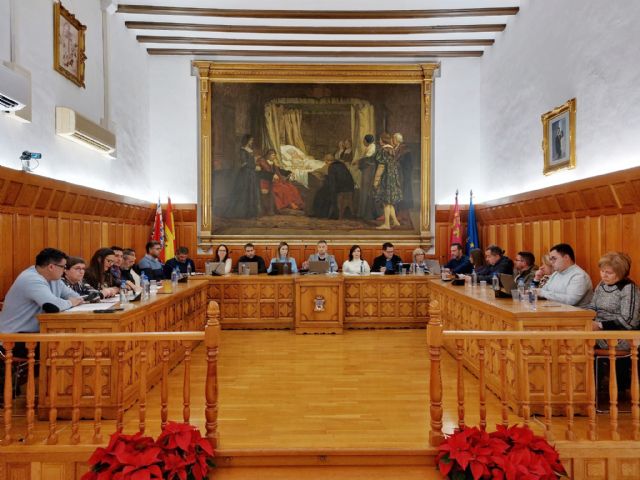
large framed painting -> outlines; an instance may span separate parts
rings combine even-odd
[[[541,119],[543,127],[543,140],[544,162],[543,172],[546,176],[558,170],[575,168],[576,162],[575,142],[576,140],[576,99],[574,98],[562,105],[542,115]]]
[[[432,83],[438,64],[402,65],[349,65],[229,64],[195,61],[200,83],[200,152],[199,231],[201,243],[316,239],[323,238],[341,241],[377,241],[388,238],[430,244],[430,162]]]
[[[85,62],[86,58],[85,53],[85,38],[86,26],[80,23],[80,21],[59,2],[54,2],[54,69],[71,81],[80,87],[84,88]]]

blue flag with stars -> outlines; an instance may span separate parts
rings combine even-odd
[[[477,226],[474,207],[473,203],[472,196],[470,196],[470,201],[468,215],[467,230],[466,253],[468,256],[470,251],[475,248],[480,248]]]

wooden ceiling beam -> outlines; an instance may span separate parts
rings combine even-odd
[[[413,10],[312,10],[252,10],[157,6],[149,5],[118,5],[117,12],[125,14],[200,16],[206,17],[280,19],[329,19],[333,20],[356,19],[414,19],[437,18],[464,17],[500,16],[513,16],[519,12],[519,7],[473,8],[451,9]]]
[[[431,58],[454,57],[479,57],[483,55],[483,51],[479,50],[463,51],[383,51],[379,52],[375,51],[300,51],[282,50],[278,51],[274,50],[229,50],[207,49],[191,49],[147,48],[148,55],[161,55],[228,56],[251,57],[339,57],[362,58]]]
[[[461,33],[496,32],[502,32],[507,24],[444,25],[428,26],[381,26],[353,27],[281,26],[225,25],[219,25],[192,23],[158,22],[136,21],[126,21],[125,26],[130,29],[151,30],[171,30],[240,33],[289,34],[345,35],[393,35],[416,34]]]
[[[137,35],[137,40],[141,43],[158,43],[212,45],[253,46],[324,47],[431,47],[454,46],[458,47],[465,46],[490,46],[494,44],[494,39],[417,40],[306,40],[296,39],[290,40],[268,39],[247,39],[173,36],[153,36]]]

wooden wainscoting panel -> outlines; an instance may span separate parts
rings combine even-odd
[[[640,236],[640,166],[600,176],[507,197],[476,205],[479,235],[483,248],[495,242],[503,247],[512,259],[520,250],[532,251],[538,260],[555,243],[569,243],[575,250],[577,263],[589,273],[595,285],[599,280],[598,260],[606,251],[622,251],[628,253],[634,261],[631,274],[632,278],[639,278],[640,245],[637,241]],[[446,214],[453,211],[453,205],[436,205],[436,256],[444,256],[450,236],[452,216]]]
[[[2,266],[0,277],[0,301],[4,296],[15,278],[22,270],[34,263],[35,255],[45,247],[59,248],[70,255],[81,256],[88,261],[96,249],[115,244],[135,248],[139,255],[144,252],[144,247],[151,229],[153,205],[145,202],[60,181],[0,167],[0,259]]]

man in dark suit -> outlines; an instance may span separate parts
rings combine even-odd
[[[371,270],[372,272],[393,273],[398,273],[398,264],[402,264],[402,260],[399,256],[394,254],[394,248],[393,244],[389,242],[385,242],[382,246],[383,254],[375,258]]]

